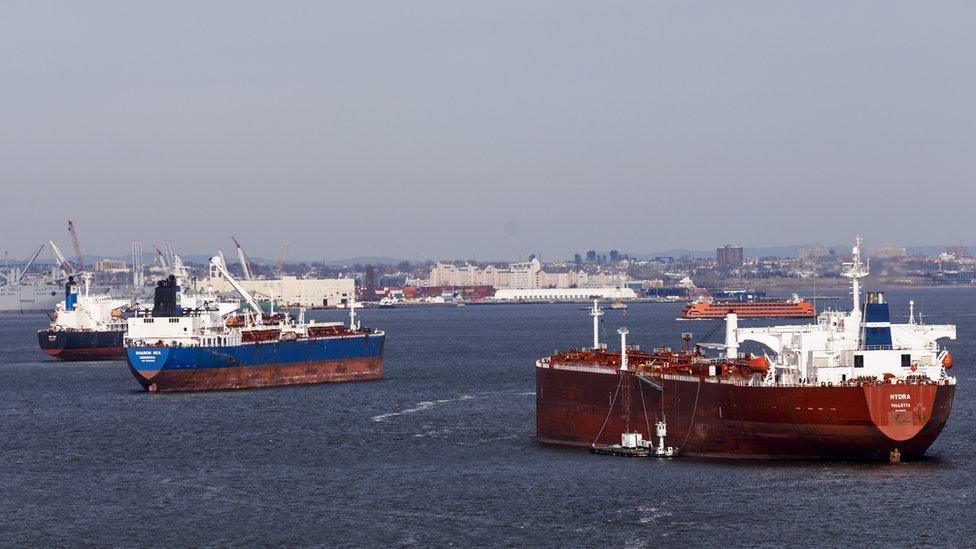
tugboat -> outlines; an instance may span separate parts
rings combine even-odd
[[[916,324],[912,311],[908,324],[892,324],[884,292],[868,292],[862,307],[860,281],[869,273],[860,256],[860,237],[844,274],[852,280],[853,308],[850,312],[827,311],[814,324],[739,329],[735,312],[726,315],[725,355],[713,358],[705,356],[700,345],[690,349],[691,334],[684,334],[684,351],[660,347],[647,352],[626,343],[627,328],[621,328],[620,352],[609,351],[598,339],[599,306],[593,303],[594,335],[593,347],[560,352],[536,362],[537,439],[540,443],[584,447],[603,454],[638,455],[640,447],[679,456],[749,459],[855,459],[896,461],[921,458],[938,437],[950,416],[957,379],[948,374],[954,363],[951,353],[937,344],[941,338],[956,338],[956,326]],[[775,356],[742,354],[738,347],[747,340],[767,346]]]
[[[56,306],[53,320],[48,328],[38,332],[38,342],[41,349],[49,355],[62,360],[83,360],[87,361],[108,360],[120,360],[124,358],[123,341],[126,325],[123,312],[131,303],[127,300],[115,299],[108,295],[91,295],[90,290],[91,275],[83,272],[84,292],[80,296],[74,276],[70,276],[65,284],[65,299]]]
[[[136,380],[149,392],[234,389],[382,379],[385,332],[362,327],[356,319],[356,306],[350,303],[350,322],[348,327],[341,323],[305,321],[302,309],[297,319],[285,314],[265,315],[253,297],[230,275],[221,257],[211,258],[211,268],[226,279],[251,310],[232,323],[214,306],[187,309],[180,306],[181,287],[173,276],[157,283],[152,311],[140,311],[128,320],[128,332],[124,340],[127,362]]]

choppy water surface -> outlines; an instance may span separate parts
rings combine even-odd
[[[956,322],[960,338],[952,343],[959,385],[951,420],[925,461],[898,465],[878,464],[628,460],[536,445],[534,438],[534,359],[556,350],[588,343],[590,319],[578,305],[484,306],[366,310],[364,321],[388,331],[385,379],[379,382],[187,394],[143,394],[123,363],[60,364],[41,355],[33,333],[47,322],[44,316],[0,316],[0,543],[7,545],[251,545],[576,545],[655,546],[660,544],[747,545],[972,545],[976,528],[976,432],[974,428],[976,289],[889,291],[895,315],[907,315],[907,297],[913,296],[928,322]],[[674,321],[679,305],[638,304],[626,312],[607,312],[604,333],[615,338],[618,325],[629,326],[631,340],[644,346],[680,344],[680,331],[706,333],[722,323]],[[340,318],[334,311],[319,317]]]

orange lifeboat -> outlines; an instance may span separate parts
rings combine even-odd
[[[767,372],[769,369],[769,361],[765,355],[761,355],[757,356],[753,356],[749,358],[749,365],[753,371],[763,372]]]
[[[953,362],[953,358],[951,353],[947,351],[944,357],[943,356],[942,364],[945,369],[951,369]]]

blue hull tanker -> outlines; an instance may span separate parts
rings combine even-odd
[[[128,319],[128,330],[124,345],[127,362],[133,375],[148,392],[232,389],[382,379],[385,332],[360,327],[352,307],[349,326],[337,322],[325,323],[305,322],[302,313],[297,320],[284,315],[264,315],[255,301],[227,272],[221,258],[213,258],[210,263],[232,284],[253,312],[226,317],[215,307],[208,304],[189,310],[180,308],[180,287],[174,277],[161,281],[156,289],[153,310],[136,312],[136,316]]]
[[[189,347],[161,347],[147,346],[127,347],[126,352],[129,368],[142,386],[150,391],[181,391],[223,389],[380,379],[384,372],[382,359],[385,335],[381,333],[362,333],[328,337],[313,337],[288,341],[277,340],[226,345]]]

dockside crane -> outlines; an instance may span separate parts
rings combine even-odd
[[[169,268],[169,265],[163,252],[157,245],[153,245],[155,256],[160,265],[164,270]]]
[[[165,254],[167,265],[171,266],[175,266],[175,253],[171,241],[164,241],[163,245],[163,249]]]
[[[68,219],[67,221],[68,225],[68,229],[76,257],[78,269],[80,271],[84,271],[84,264],[78,237],[75,226],[72,220]]]
[[[48,241],[57,262],[60,268],[65,275],[72,275],[75,271],[72,265],[68,261],[57,246],[53,241]]]
[[[20,283],[26,273],[31,267],[38,256],[44,248],[44,244],[42,244],[28,261],[22,269],[11,273],[2,275],[4,279],[6,279],[8,284],[16,285]],[[8,271],[10,270],[8,266]]]
[[[253,280],[252,272],[249,265],[248,259],[239,241],[231,234],[231,238],[235,245],[240,263],[242,267],[244,280]]]
[[[134,287],[139,288],[143,287],[145,282],[144,278],[143,249],[141,241],[132,241],[131,245],[132,263],[132,282]]]
[[[276,277],[280,279],[283,276],[284,258],[290,242],[284,242],[280,252],[276,267]]]

